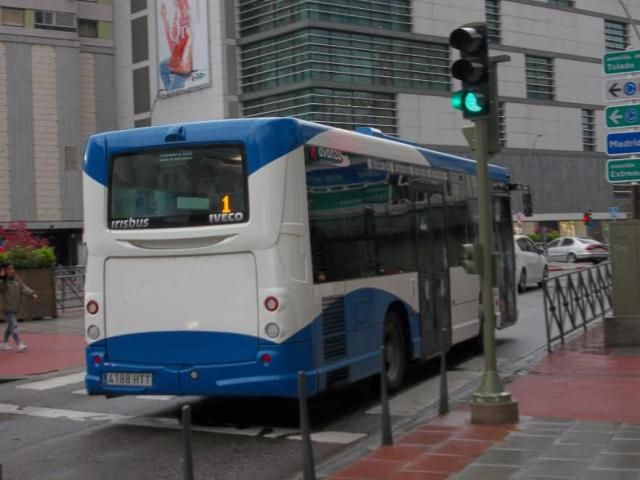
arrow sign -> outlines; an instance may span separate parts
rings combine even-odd
[[[640,98],[640,76],[636,76],[626,79],[612,79],[604,81],[604,99],[609,102],[621,101],[632,100],[630,99]]]
[[[607,154],[611,156],[634,154],[635,153],[640,153],[640,131],[631,131],[633,132],[615,133],[607,134],[606,146]]]
[[[620,74],[640,72],[640,50],[632,50],[634,51],[615,52],[611,52],[604,55],[603,60],[603,70],[606,75]]]
[[[610,106],[605,109],[606,128],[622,128],[640,125],[640,105],[632,105],[628,106]]]
[[[632,158],[630,159],[618,159],[608,160],[606,170],[607,181],[610,183],[624,183],[640,181],[640,158]]]

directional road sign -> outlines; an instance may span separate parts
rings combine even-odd
[[[610,106],[605,109],[606,128],[623,128],[636,126],[640,125],[640,105],[622,105],[620,106]]]
[[[605,75],[621,74],[637,72],[640,72],[640,50],[632,50],[634,51],[614,52],[605,54],[603,58],[603,67]]]
[[[607,154],[611,156],[625,155],[637,153],[640,153],[640,131],[630,131],[632,132],[616,133],[607,134],[606,145]]]
[[[607,161],[607,166],[606,170],[607,180],[610,183],[624,183],[640,181],[640,158],[632,158],[628,159],[611,159]]]
[[[605,81],[604,86],[604,99],[609,102],[629,100],[637,98],[640,98],[640,77],[633,77],[626,79],[610,79]]]

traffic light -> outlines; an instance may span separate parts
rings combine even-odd
[[[488,116],[491,112],[491,88],[490,61],[488,55],[488,46],[487,29],[485,23],[470,23],[456,29],[450,34],[449,42],[452,47],[460,51],[460,58],[451,67],[451,75],[462,82],[462,89],[453,93],[451,101],[453,107],[462,111],[464,118],[470,119]]]
[[[526,191],[524,192],[523,193],[523,209],[524,215],[525,217],[529,217],[533,216],[533,211],[532,196],[530,192],[531,191]]]
[[[482,270],[482,254],[481,245],[477,244],[463,244],[463,267],[466,273],[471,274],[481,274]]]
[[[592,214],[589,210],[589,212],[585,212],[583,215],[583,222],[585,226],[587,225],[591,222],[592,218]]]

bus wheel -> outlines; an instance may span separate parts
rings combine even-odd
[[[404,377],[406,365],[406,358],[404,334],[398,313],[389,310],[386,315],[384,327],[384,335],[385,357],[386,380],[389,391],[396,391],[401,387]]]

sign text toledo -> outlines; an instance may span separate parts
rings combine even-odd
[[[640,50],[632,50],[634,51],[616,52],[611,52],[604,55],[603,62],[603,68],[606,75],[631,73],[640,71]]]

